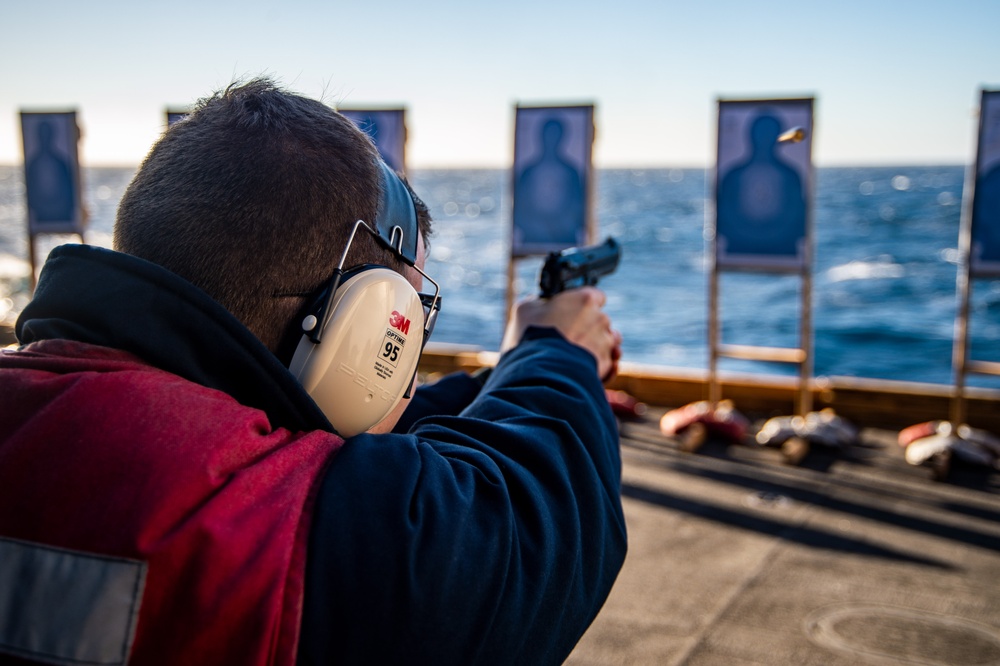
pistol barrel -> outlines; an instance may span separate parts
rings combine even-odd
[[[610,236],[601,244],[580,248],[573,248],[559,252],[550,253],[543,267],[540,278],[540,289],[542,297],[550,297],[566,289],[597,284],[600,278],[615,271],[620,260],[621,251],[618,242]]]

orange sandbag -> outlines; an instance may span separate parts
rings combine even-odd
[[[644,415],[647,410],[647,405],[639,401],[635,398],[624,391],[616,390],[606,389],[606,396],[615,416],[621,418],[638,418]]]
[[[898,442],[900,446],[906,447],[914,441],[935,435],[942,434],[946,435],[950,434],[950,424],[945,421],[939,420],[932,420],[909,426],[901,430],[898,434]],[[946,425],[948,432],[942,432],[945,428]]]
[[[661,419],[660,428],[662,433],[669,436],[677,436],[696,423],[703,425],[709,434],[738,442],[742,441],[750,425],[749,420],[734,408],[732,401],[723,399],[713,409],[709,401],[698,401],[667,412]]]

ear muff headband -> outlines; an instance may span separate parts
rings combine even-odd
[[[379,160],[381,197],[374,228],[360,219],[356,222],[325,293],[301,323],[304,333],[288,367],[327,417],[339,434],[349,437],[365,431],[383,419],[408,392],[415,377],[421,352],[435,321],[440,305],[440,287],[416,265],[419,232],[415,205],[409,189],[383,161]],[[402,274],[382,266],[365,266],[346,272],[344,268],[350,248],[359,230],[370,233],[386,248],[420,273],[434,288],[433,295],[420,295]]]
[[[413,199],[408,188],[384,161],[380,159],[378,163],[380,170],[381,200],[375,223],[375,229],[379,237],[409,265],[414,266],[417,258],[418,228],[417,215]]]

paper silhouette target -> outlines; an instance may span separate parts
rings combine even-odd
[[[971,209],[971,244],[970,267],[973,276],[1000,276],[1000,91],[983,91],[981,96],[979,129],[974,184]]]
[[[811,146],[812,132],[812,99],[791,100],[719,101],[718,149],[715,188],[715,244],[717,265],[721,267],[792,271],[803,269],[807,260],[812,184]]]
[[[21,118],[24,159],[24,174],[29,234],[50,233],[82,233],[85,226],[85,216],[82,205],[78,144],[80,135],[75,112],[21,112]]]
[[[516,108],[513,172],[513,202],[512,257],[541,254],[587,243],[590,223],[590,195],[592,176],[592,149],[594,133],[593,105],[553,107],[520,107]]]
[[[405,149],[407,137],[405,122],[405,109],[338,109],[340,113],[350,119],[363,131],[371,137],[384,161],[394,170],[400,173],[405,173]]]

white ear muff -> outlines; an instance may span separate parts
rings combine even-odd
[[[385,267],[373,267],[360,271],[340,284],[330,305],[331,311],[318,344],[305,334],[300,340],[289,369],[315,401],[341,436],[348,437],[364,432],[380,421],[396,406],[408,389],[421,355],[424,324],[424,310],[417,292],[401,274]],[[311,314],[303,325],[306,334],[319,324]]]

